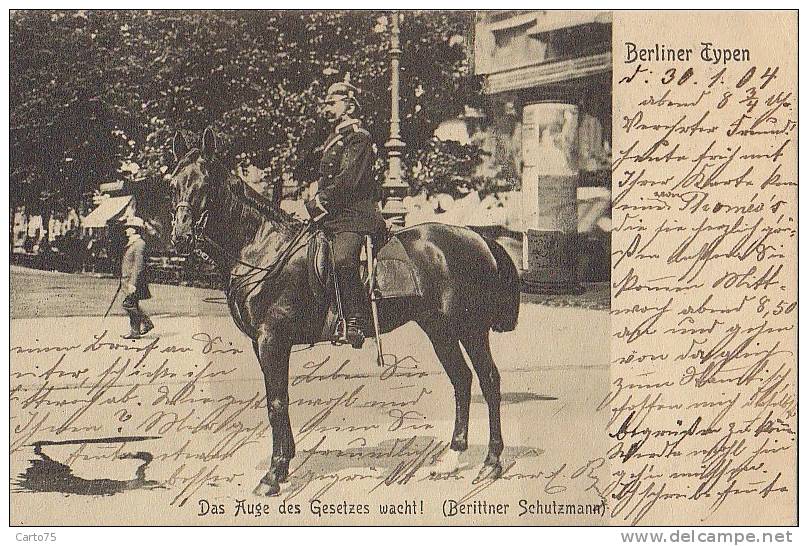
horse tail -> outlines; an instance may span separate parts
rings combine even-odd
[[[518,319],[520,303],[520,281],[517,269],[512,259],[501,245],[493,240],[486,238],[486,242],[496,261],[498,280],[498,292],[495,299],[494,321],[491,327],[495,332],[506,332],[515,330]]]

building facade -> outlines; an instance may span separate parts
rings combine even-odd
[[[480,122],[490,144],[493,160],[520,180],[525,290],[541,292],[569,292],[577,290],[579,280],[608,280],[610,247],[611,77],[611,13],[606,11],[527,11],[499,10],[477,13],[474,34],[474,73],[483,76],[487,105],[485,118]]]

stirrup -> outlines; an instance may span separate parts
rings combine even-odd
[[[330,338],[330,342],[334,345],[341,345],[349,343],[346,336],[347,322],[343,319],[337,320],[337,322],[334,330]]]
[[[366,338],[366,336],[360,325],[349,319],[349,321],[340,321],[331,340],[332,344],[337,345],[350,345],[356,349],[361,349]]]

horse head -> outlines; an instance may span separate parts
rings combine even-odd
[[[190,148],[182,135],[178,131],[174,136],[172,150],[177,164],[170,178],[170,183],[172,202],[172,229],[171,242],[173,247],[180,252],[189,251],[193,245],[196,237],[204,230],[208,215],[208,207],[212,181],[209,175],[209,167],[216,149],[215,138],[212,129],[208,128],[204,132],[201,148]]]

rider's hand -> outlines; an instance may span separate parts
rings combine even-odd
[[[312,223],[317,223],[327,216],[328,212],[322,204],[318,196],[314,196],[316,197],[306,202],[306,208],[311,218]]]

